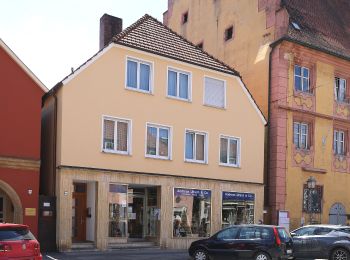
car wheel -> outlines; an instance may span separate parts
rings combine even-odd
[[[346,250],[342,248],[338,248],[333,250],[331,255],[330,260],[349,260],[350,258],[349,252]]]
[[[255,256],[255,258],[253,259],[258,260],[271,260],[270,256],[267,254],[263,252],[258,252]]]
[[[209,260],[209,257],[206,251],[207,250],[201,249],[197,249],[194,254],[194,260]]]

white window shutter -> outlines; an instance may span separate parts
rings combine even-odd
[[[207,105],[223,108],[225,107],[225,86],[224,81],[219,80],[207,77],[205,77],[205,92],[204,103]]]

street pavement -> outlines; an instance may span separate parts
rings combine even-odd
[[[43,259],[46,260],[107,260],[111,259],[116,260],[152,260],[156,259],[163,260],[163,259],[170,260],[188,260],[190,259],[188,255],[187,250],[172,250],[150,249],[124,249],[120,250],[114,250],[102,252],[80,252],[58,253],[43,253]]]
[[[43,260],[113,260],[151,260],[157,259],[160,260],[166,259],[167,260],[190,260],[190,257],[188,255],[187,250],[172,250],[150,249],[124,249],[120,250],[114,250],[102,252],[94,251],[85,252],[81,251],[80,252],[58,253],[43,253]],[[311,259],[302,259],[305,260],[313,260]]]

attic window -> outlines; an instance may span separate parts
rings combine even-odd
[[[182,24],[184,24],[188,22],[188,11],[186,12],[182,15]]]
[[[297,23],[293,22],[292,23],[292,24],[295,29],[300,31],[301,29],[299,25]]]
[[[225,41],[227,41],[233,38],[233,26],[230,27],[225,30]]]

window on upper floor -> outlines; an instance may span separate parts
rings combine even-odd
[[[347,91],[346,80],[342,78],[336,77],[335,78],[335,84],[334,88],[335,96],[336,101],[341,102],[346,102],[347,98],[347,94],[346,96]]]
[[[300,122],[294,122],[294,144],[297,149],[309,149],[310,147],[310,143],[309,145],[310,140],[309,135],[309,125],[308,123]]]
[[[345,155],[346,141],[346,132],[342,130],[334,130],[333,146],[334,154],[339,155]]]
[[[173,69],[169,68],[171,69],[168,69],[168,89],[167,93],[169,97],[173,97],[184,100],[189,101],[190,99],[191,85],[190,80],[190,73],[178,70]]]
[[[126,88],[140,91],[142,92],[151,93],[152,78],[151,75],[152,66],[151,63],[143,61],[130,58],[128,58],[127,61],[126,85]]]
[[[225,41],[227,41],[233,38],[234,31],[234,27],[232,26],[231,26],[225,30],[224,37]]]
[[[188,11],[186,12],[182,15],[182,24],[186,24],[188,21]]]
[[[294,86],[296,91],[306,92],[309,93],[311,92],[310,87],[310,72],[309,68],[300,66],[299,65],[295,65],[294,68]]]
[[[238,138],[226,136],[220,136],[220,165],[237,167],[239,166],[240,156],[240,139]]]
[[[163,159],[170,159],[171,157],[171,145],[170,140],[171,142],[170,132],[171,132],[169,127],[151,124],[147,124],[147,129],[146,152],[146,157],[149,157]]]
[[[219,108],[225,108],[226,106],[226,86],[225,81],[212,78],[208,77],[205,77],[204,84],[204,104],[210,106],[216,107]]]
[[[185,161],[191,162],[206,163],[207,161],[207,135],[206,133],[190,130],[186,130],[185,135]]]
[[[130,154],[130,149],[131,145],[130,139],[131,137],[130,120],[108,117],[103,117],[103,151],[108,152],[124,154]]]

